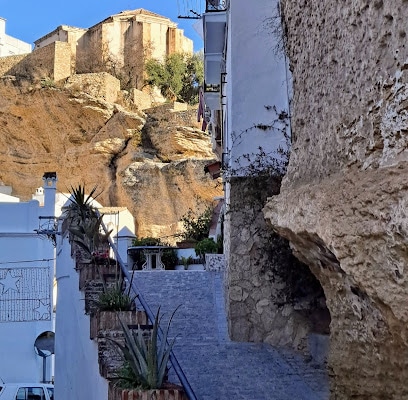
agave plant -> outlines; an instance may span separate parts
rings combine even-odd
[[[96,194],[97,186],[94,186],[88,195],[86,195],[85,190],[85,185],[81,185],[79,184],[77,188],[72,187],[68,190],[71,196],[69,197],[70,203],[67,208],[65,212],[66,217],[69,221],[71,226],[76,225],[81,225],[85,221],[97,217],[96,209],[92,204],[93,199],[96,199],[101,193]]]
[[[136,330],[132,330],[119,319],[125,338],[125,343],[123,344],[111,339],[111,341],[119,351],[124,360],[124,368],[118,372],[118,380],[121,386],[128,388],[159,389],[165,381],[168,361],[176,338],[174,338],[169,344],[168,339],[168,334],[171,322],[177,309],[173,313],[160,339],[158,336],[162,317],[160,317],[160,306],[155,317],[152,331],[150,335],[146,335],[146,333],[139,324]]]

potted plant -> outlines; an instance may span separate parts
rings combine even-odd
[[[211,238],[206,238],[198,242],[194,248],[196,254],[200,259],[203,264],[205,264],[205,255],[211,253],[217,253],[218,247],[217,243]]]
[[[92,204],[94,199],[92,196],[96,197],[101,193],[95,194],[97,189],[96,185],[91,191],[89,195],[85,195],[85,186],[79,185],[77,188],[71,187],[69,191],[71,195],[69,199],[70,203],[64,210],[64,216],[68,223],[68,229],[71,235],[73,241],[77,248],[81,263],[90,263],[98,258],[104,258],[109,259],[109,253],[106,252],[109,250],[108,238],[111,232],[104,233],[102,229],[102,223],[103,215],[99,215],[98,211]]]
[[[147,318],[144,312],[136,310],[135,303],[137,295],[131,296],[131,283],[126,291],[123,288],[123,279],[115,277],[114,284],[107,285],[102,278],[103,290],[99,295],[96,300],[92,302],[92,308],[94,312],[91,312],[90,329],[90,339],[100,336],[100,332],[104,332],[108,330],[120,330],[119,318],[129,324],[146,324]]]
[[[193,258],[191,256],[187,257],[183,257],[183,255],[180,260],[182,265],[183,265],[185,270],[187,270],[189,266],[189,265],[193,263]]]
[[[168,342],[168,335],[170,326],[176,310],[172,314],[166,328],[159,339],[159,334],[161,318],[159,308],[156,314],[152,329],[148,335],[139,325],[136,330],[131,330],[123,320],[119,319],[124,337],[124,344],[117,340],[109,339],[109,340],[123,357],[123,366],[118,370],[116,379],[110,385],[109,395],[108,400],[120,400],[124,398],[140,399],[145,398],[187,399],[182,388],[167,381],[168,363],[171,351],[175,342],[176,338]]]

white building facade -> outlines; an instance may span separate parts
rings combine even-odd
[[[273,290],[262,266],[265,264],[269,235],[262,213],[263,202],[279,190],[280,177],[274,178],[274,172],[284,168],[290,141],[289,104],[288,96],[290,85],[287,65],[284,54],[277,52],[278,43],[283,39],[276,34],[275,23],[280,24],[278,0],[260,0],[253,2],[242,0],[207,0],[206,12],[203,16],[204,50],[204,113],[213,142],[213,150],[218,155],[224,184],[225,207],[224,226],[224,251],[227,265],[226,282],[226,300],[230,338],[240,341],[268,341],[274,344],[272,322],[274,315],[270,310],[271,298]]]
[[[31,44],[27,43],[15,38],[10,36],[5,33],[6,29],[6,20],[0,17],[0,57],[6,56],[24,54],[29,53],[33,50]]]
[[[46,353],[47,357],[43,357],[36,352],[34,344],[39,336],[47,332],[53,332],[54,323],[52,294],[53,290],[55,252],[53,242],[45,235],[39,235],[37,231],[41,225],[53,226],[56,188],[56,173],[46,173],[43,178],[44,184],[44,206],[40,206],[37,200],[22,202],[17,198],[4,193],[0,194],[0,330],[1,334],[0,349],[0,378],[7,382],[32,382],[51,381],[52,375],[52,360],[51,353]]]
[[[76,268],[76,261],[72,256],[68,230],[62,228],[63,219],[60,219],[60,234],[57,239],[56,273],[57,287],[56,339],[55,346],[56,359],[55,364],[55,396],[61,400],[80,399],[90,399],[106,400],[108,396],[108,381],[101,376],[98,366],[98,344],[89,338],[90,316],[85,311],[84,292],[79,290],[79,273]],[[90,202],[103,216],[103,223],[108,231],[122,261],[127,262],[127,249],[135,236],[135,229],[134,218],[126,207],[104,207],[95,200]],[[57,203],[57,208],[63,212],[65,207],[70,206],[69,194],[61,194]]]

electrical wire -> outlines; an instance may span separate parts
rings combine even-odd
[[[0,265],[5,264],[25,263],[37,262],[44,261],[48,261],[57,260],[54,258],[50,258],[48,259],[44,259],[30,260],[16,261],[12,261],[0,262]]]

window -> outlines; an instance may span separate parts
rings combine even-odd
[[[48,386],[47,390],[50,398],[50,400],[54,400],[54,390],[53,388],[49,388]]]
[[[45,397],[44,391],[42,388],[38,387],[20,387],[18,391],[16,398],[16,400],[46,400]]]

